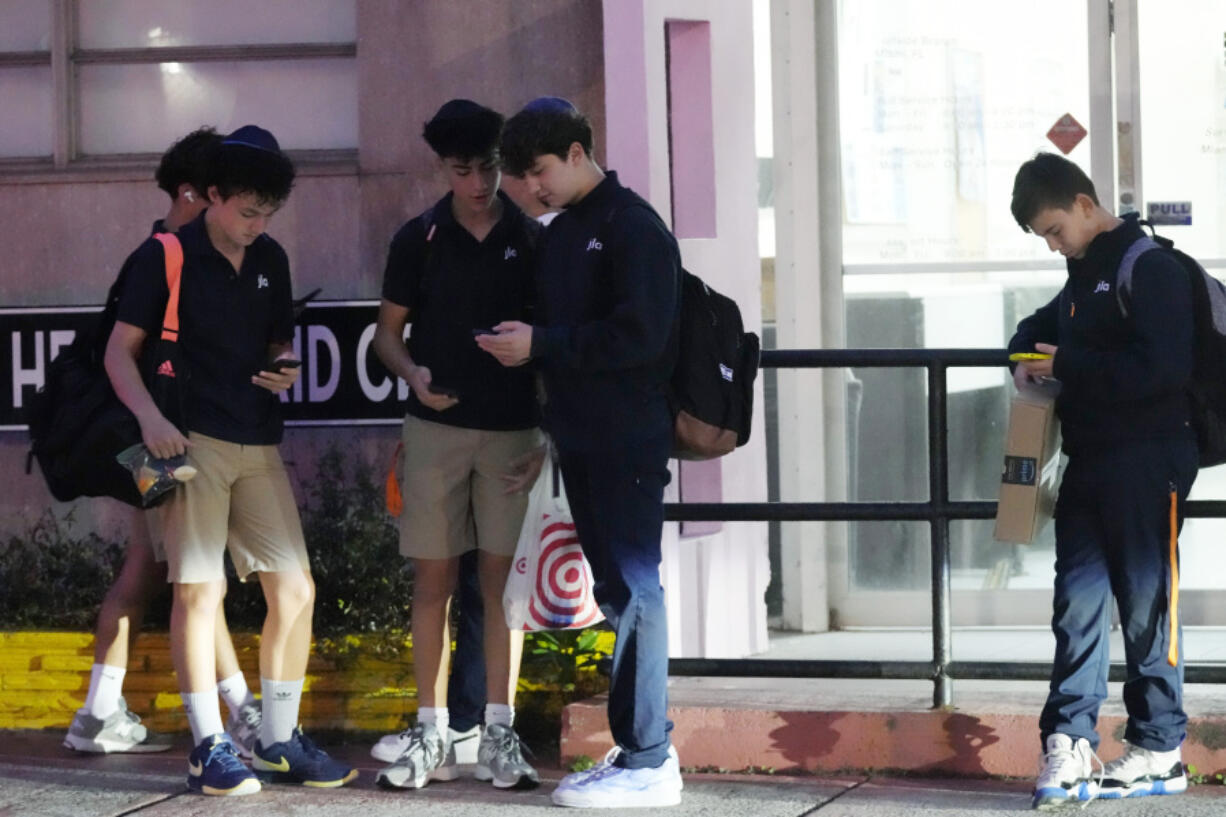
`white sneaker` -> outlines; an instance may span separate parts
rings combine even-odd
[[[165,736],[152,732],[145,727],[138,716],[128,710],[124,699],[120,698],[117,710],[104,719],[98,719],[84,709],[77,710],[63,742],[65,747],[81,752],[109,753],[116,752],[141,753],[166,751],[172,747],[172,741]]]
[[[523,758],[523,747],[518,735],[511,727],[495,723],[486,726],[480,741],[478,763],[474,771],[476,779],[482,781],[491,781],[496,788],[532,789],[540,785],[538,772]]]
[[[478,750],[481,733],[481,725],[477,725],[461,733],[448,728],[447,737],[447,754],[443,766],[457,766],[460,771],[472,772],[478,762]],[[372,748],[370,753],[372,757],[385,763],[394,763],[411,744],[413,729],[409,728],[401,732],[385,735]]]
[[[227,723],[226,730],[232,744],[240,757],[249,760],[253,758],[253,749],[260,736],[260,729],[262,721],[262,709],[260,700],[256,700],[243,705],[238,712],[230,717]]]
[[[446,746],[434,723],[420,724],[407,732],[408,740],[406,748],[394,762],[379,772],[377,782],[382,786],[396,788],[421,788],[430,780],[444,781],[453,780],[459,775],[454,764],[446,765],[447,755]]]
[[[661,766],[654,768],[627,769],[614,765],[614,761],[621,751],[620,747],[614,747],[606,755],[603,761],[590,769],[566,775],[550,797],[555,805],[570,807],[601,808],[664,807],[680,804],[683,785],[679,770],[679,761],[675,750],[670,746],[668,757]]]
[[[1077,802],[1093,800],[1097,794],[1098,786],[1093,779],[1093,753],[1088,740],[1054,732],[1046,740],[1046,751],[1041,759],[1042,767],[1034,789],[1032,808],[1041,811],[1056,810]]]
[[[1125,754],[1105,766],[1099,797],[1113,799],[1118,798],[1183,793],[1187,787],[1187,780],[1181,758],[1180,747],[1167,751],[1154,751],[1130,744],[1126,744]]]
[[[471,772],[478,762],[478,751],[482,732],[479,723],[468,730],[461,732],[448,728],[448,751],[451,762],[462,770]]]

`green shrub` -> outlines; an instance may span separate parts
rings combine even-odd
[[[72,515],[58,517],[48,508],[23,532],[10,535],[0,542],[0,629],[51,629],[88,630],[93,628],[98,609],[122,562],[124,544],[106,540],[94,533],[77,535],[72,532]]]

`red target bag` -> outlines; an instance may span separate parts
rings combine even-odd
[[[502,604],[509,629],[527,631],[584,628],[602,621],[604,617],[595,602],[591,568],[583,554],[570,512],[556,459],[549,456],[531,492],[513,563],[504,591]]]

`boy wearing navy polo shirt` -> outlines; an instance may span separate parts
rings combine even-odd
[[[137,416],[145,445],[158,458],[186,453],[199,474],[174,492],[161,511],[170,582],[174,584],[171,630],[172,656],[196,746],[189,758],[188,788],[209,795],[247,794],[261,789],[259,779],[241,763],[221,723],[214,670],[214,627],[226,585],[222,559],[227,548],[241,580],[258,573],[268,609],[261,637],[260,658],[263,718],[252,764],[261,779],[319,787],[344,785],[358,772],[332,760],[297,729],[298,711],[310,644],[314,588],[296,505],[277,447],[283,433],[278,394],[294,385],[298,371],[278,362],[292,357],[293,318],[288,260],[281,246],[264,234],[268,221],[290,193],[295,170],[270,133],[250,124],[225,137],[210,157],[207,192],[210,208],[177,233],[184,258],[179,298],[180,348],[186,371],[177,373],[186,406],[186,436],[159,412],[139,374],[138,361],[147,336],[159,331],[168,296],[162,243],[152,238],[136,251],[105,357],[106,368],[117,395]]]
[[[565,776],[551,797],[556,805],[579,807],[663,807],[680,803],[682,783],[667,716],[668,637],[664,595],[659,579],[664,487],[668,482],[673,423],[666,388],[675,362],[681,264],[677,242],[650,205],[619,183],[615,173],[602,171],[592,158],[592,134],[588,121],[565,100],[546,96],[531,103],[507,123],[501,148],[508,173],[525,176],[527,187],[546,207],[564,209],[549,226],[538,264],[537,311],[533,325],[512,318],[495,325],[496,334],[479,338],[480,346],[510,368],[534,360],[543,374],[545,391],[544,426],[555,442],[578,536],[594,573],[596,598],[616,634],[608,712],[616,749],[594,769]]]
[[[121,693],[131,645],[137,635],[148,602],[165,580],[165,554],[151,537],[149,512],[128,508],[130,533],[121,572],[106,595],[99,612],[95,635],[95,661],[84,706],[75,714],[63,745],[81,752],[147,752],[168,750],[172,742],[147,730],[127,707]],[[155,222],[151,232],[174,232],[197,217],[207,206],[206,188],[207,157],[223,137],[207,126],[182,137],[163,154],[155,175],[158,186],[172,199],[166,217]],[[258,733],[261,709],[246,685],[222,611],[219,607],[216,628],[217,669],[219,688],[232,714],[226,727],[241,755],[249,757]],[[118,300],[133,256],[128,257],[107,300]],[[108,338],[99,337],[91,341],[103,346]]]
[[[1189,387],[1193,369],[1193,301],[1189,277],[1178,261],[1146,239],[1135,214],[1119,218],[1100,205],[1091,181],[1077,165],[1056,154],[1040,153],[1020,167],[1013,187],[1012,212],[1021,229],[1038,236],[1067,259],[1068,277],[1059,295],[1019,324],[1008,350],[1047,356],[1017,363],[1014,376],[1019,389],[1029,380],[1054,377],[1062,384],[1055,408],[1062,422],[1063,448],[1068,457],[1056,506],[1056,554],[1052,628],[1057,642],[1049,695],[1039,720],[1044,755],[1033,798],[1034,809],[1049,810],[1097,797],[1114,798],[1180,793],[1188,786],[1179,751],[1188,722],[1182,706],[1183,659],[1178,618],[1178,537],[1185,501],[1198,470],[1198,450],[1190,422]],[[1112,597],[1118,606],[1128,672],[1122,695],[1128,715],[1125,753],[1094,773],[1097,712],[1107,693]],[[1132,284],[1120,292],[1119,272],[1131,258]]]
[[[508,630],[500,603],[527,506],[526,492],[539,470],[540,444],[533,374],[504,368],[479,350],[473,337],[507,316],[526,317],[533,252],[539,226],[501,192],[497,151],[503,116],[470,100],[448,101],[425,126],[423,136],[437,156],[451,191],[431,208],[399,229],[390,246],[375,339],[376,352],[387,367],[412,387],[403,432],[405,452],[404,508],[400,522],[400,552],[413,560],[415,581],[411,624],[419,704],[416,726],[401,735],[385,737],[371,754],[396,751],[392,764],[378,774],[382,785],[418,789],[431,780],[453,780],[458,759],[449,731],[447,658],[449,653],[448,612],[463,554],[475,552],[485,615],[482,639],[486,674],[485,725],[477,752],[476,776],[500,788],[528,788],[540,783],[536,771],[523,759],[519,739],[513,728],[513,704],[522,648],[522,633]],[[411,322],[411,335],[406,349],[403,330]]]

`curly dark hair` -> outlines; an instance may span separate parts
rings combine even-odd
[[[426,122],[423,128],[423,138],[440,158],[454,158],[465,162],[475,159],[496,158],[505,118],[496,111],[469,100],[457,99],[445,103],[430,121]]]
[[[203,195],[207,189],[208,158],[211,152],[221,141],[221,136],[211,127],[201,127],[178,140],[163,154],[155,174],[157,185],[173,199],[177,198],[179,186],[185,183],[190,184],[197,192]]]
[[[572,144],[578,142],[588,157],[592,155],[592,130],[589,120],[572,107],[558,104],[542,105],[531,103],[507,121],[503,132],[501,150],[503,166],[509,174],[522,175],[533,165],[538,157],[551,154],[565,160]]]

